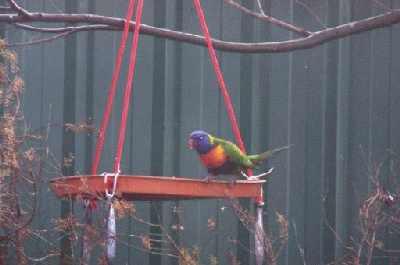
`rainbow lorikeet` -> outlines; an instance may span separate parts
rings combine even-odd
[[[209,174],[213,176],[222,175],[241,175],[249,179],[252,177],[247,176],[245,172],[248,169],[252,169],[275,154],[290,147],[286,146],[280,148],[269,150],[260,154],[250,155],[244,154],[234,143],[214,136],[202,130],[198,130],[191,133],[188,142],[189,148],[196,150],[202,163],[207,169]],[[260,177],[272,172],[272,169],[268,172],[255,177]],[[209,180],[210,176],[205,179]]]

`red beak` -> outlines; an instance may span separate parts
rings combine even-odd
[[[187,143],[188,148],[190,149],[194,149],[194,144],[195,146],[193,139],[189,138],[189,139]]]

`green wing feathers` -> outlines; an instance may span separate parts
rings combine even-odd
[[[220,144],[229,158],[229,160],[241,167],[249,168],[254,166],[252,162],[247,155],[246,155],[233,143],[229,141],[219,138],[213,137],[213,139],[216,144]]]
[[[290,146],[285,146],[266,151],[260,154],[252,155],[247,155],[242,152],[235,144],[231,142],[217,137],[213,137],[214,143],[221,145],[229,158],[229,160],[236,164],[240,167],[245,168],[253,168],[262,162],[268,159],[282,151],[286,150],[290,148]]]
[[[214,143],[221,145],[228,157],[230,161],[234,162],[236,164],[240,167],[245,168],[253,168],[258,165],[262,162],[281,152],[290,148],[290,145],[286,146],[279,147],[256,155],[247,155],[242,152],[235,144],[231,142],[217,137],[213,137]]]

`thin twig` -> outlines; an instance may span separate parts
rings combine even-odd
[[[389,6],[386,5],[380,1],[376,0],[372,0],[372,2],[376,4],[376,6],[380,7],[381,8],[385,11],[389,11],[391,10]]]
[[[302,259],[303,265],[307,265],[305,258],[305,255],[304,248],[302,247],[298,237],[297,226],[296,228],[296,224],[293,220],[292,224],[294,237],[299,254]]]
[[[367,261],[366,265],[371,265],[372,260],[373,256],[373,251],[375,247],[376,241],[375,243],[376,239],[376,230],[374,229],[373,233],[372,231],[371,241],[368,248]]]
[[[321,18],[316,14],[314,10],[305,3],[301,1],[297,0],[296,1],[296,3],[301,6],[309,12],[314,18],[323,28],[327,28],[325,24],[323,22]]]
[[[64,37],[70,34],[76,32],[72,30],[69,31],[63,32],[55,35],[51,37],[38,39],[37,40],[22,42],[12,43],[8,43],[4,45],[7,47],[12,47],[25,46],[39,44],[56,40],[57,39]]]
[[[275,18],[271,16],[267,15],[262,11],[262,13],[258,13],[251,10],[233,0],[224,0],[224,2],[234,7],[247,14],[268,22],[272,24],[292,32],[294,32],[304,37],[308,37],[308,36],[312,35],[312,33],[302,28]],[[260,5],[260,9],[262,10],[262,8]]]
[[[262,15],[266,16],[266,15],[262,6],[261,1],[262,0],[256,0],[257,6],[258,4],[259,11]]]
[[[60,33],[74,31],[74,32],[79,31],[90,31],[92,27],[94,31],[95,30],[110,30],[110,26],[101,24],[86,25],[78,26],[58,27],[57,28],[51,27],[53,28],[42,27],[38,27],[26,24],[20,23],[16,23],[12,25],[16,26],[15,27],[30,31],[46,33]],[[115,27],[114,28],[115,30],[119,30],[119,28]]]

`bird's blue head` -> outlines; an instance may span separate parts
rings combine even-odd
[[[204,154],[208,152],[209,150],[213,148],[214,145],[212,136],[206,132],[201,130],[196,130],[191,133],[189,137],[188,143],[188,147],[195,150],[200,154]]]

